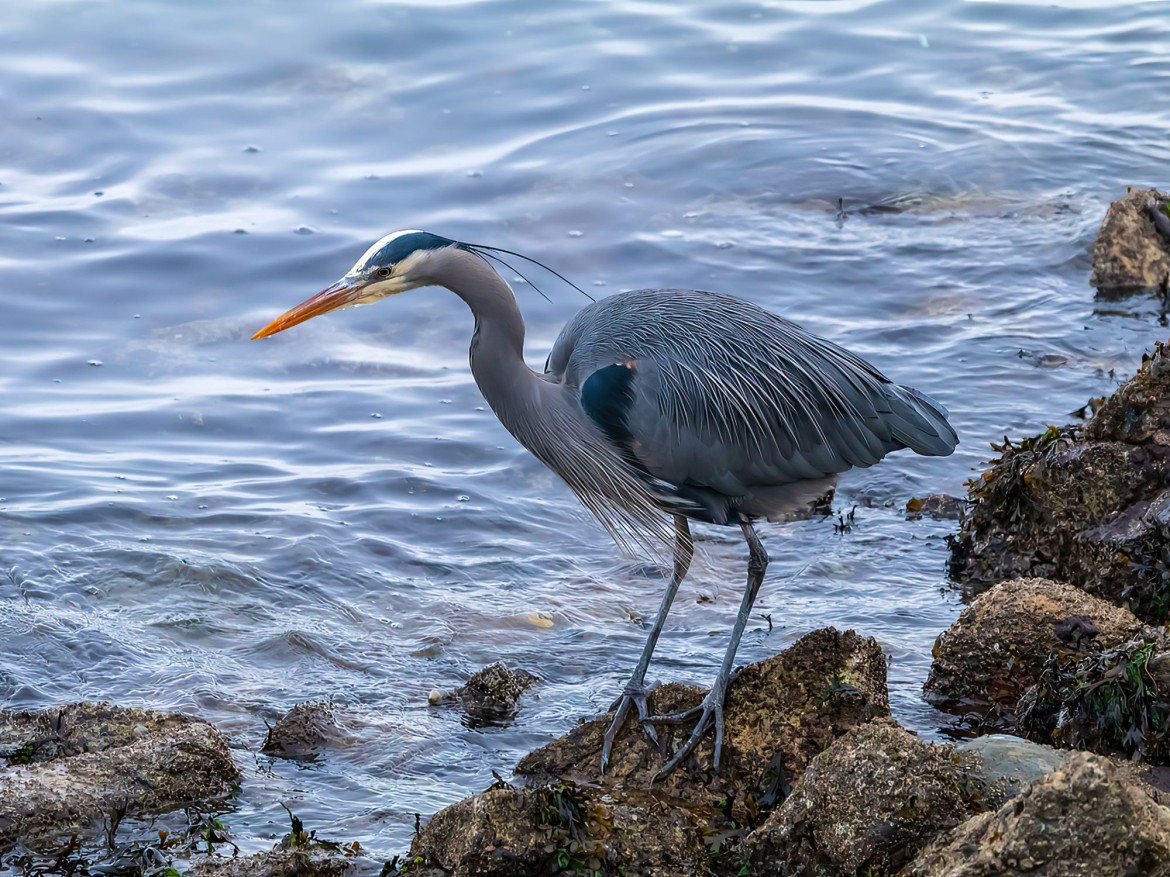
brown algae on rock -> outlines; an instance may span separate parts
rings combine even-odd
[[[1144,359],[1137,373],[1114,392],[1084,427],[1054,427],[1033,438],[996,446],[1001,456],[969,488],[970,509],[951,544],[951,570],[957,579],[988,584],[1019,576],[1039,576],[1075,584],[1107,600],[1127,607],[1144,620],[1162,621],[1170,615],[1170,429],[1170,353],[1161,342]]]

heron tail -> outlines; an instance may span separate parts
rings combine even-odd
[[[930,456],[946,456],[951,454],[959,443],[958,435],[947,419],[948,412],[944,406],[926,394],[913,388],[890,384],[886,392],[891,406],[893,416],[890,423],[891,434],[893,438],[918,454]]]

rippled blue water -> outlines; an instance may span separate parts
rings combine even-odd
[[[619,555],[561,484],[513,442],[482,403],[465,364],[471,318],[452,294],[431,289],[317,320],[260,344],[246,338],[274,315],[331,282],[381,233],[407,226],[530,252],[600,295],[649,284],[726,289],[774,309],[847,346],[948,404],[964,444],[949,460],[898,456],[843,480],[837,510],[858,506],[855,529],[839,535],[828,518],[766,531],[774,562],[760,602],[776,624],[752,623],[740,659],[760,659],[826,623],[875,635],[890,654],[893,709],[907,725],[931,735],[940,720],[918,697],[933,639],[957,613],[961,596],[944,578],[946,522],[905,519],[905,500],[929,492],[959,493],[996,438],[1038,431],[1112,386],[1162,334],[1153,302],[1097,303],[1088,284],[1088,248],[1106,205],[1130,184],[1161,184],[1170,154],[1170,22],[1161,3],[823,2],[382,2],[202,4],[171,2],[6,3],[0,50],[0,704],[34,708],[84,697],[197,712],[229,733],[247,777],[228,821],[243,849],[261,849],[286,828],[285,802],[323,836],[358,841],[380,856],[403,850],[414,821],[506,774],[520,754],[607,705],[634,662],[663,581]],[[738,604],[744,552],[732,531],[706,531],[703,560],[674,610],[652,673],[702,683],[713,674]],[[467,728],[454,710],[428,708],[425,695],[498,658],[536,671],[545,680],[510,728]],[[268,721],[299,700],[334,695],[354,730],[354,742],[309,767],[254,756]],[[551,305],[518,282],[535,368],[581,297],[550,281]]]

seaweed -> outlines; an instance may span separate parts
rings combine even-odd
[[[1066,748],[1084,749],[1100,753],[1119,753],[1161,764],[1170,763],[1170,693],[1154,670],[1167,647],[1164,632],[1143,634],[1113,649],[1097,649],[1075,663],[1060,660],[1059,655],[1052,655],[1036,684],[1021,699],[1019,707],[1019,729],[1033,740]]]

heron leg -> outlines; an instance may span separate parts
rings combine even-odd
[[[646,734],[657,744],[657,735],[649,719],[645,676],[668,613],[682,580],[688,572],[693,555],[693,543],[687,518],[681,515],[674,515],[675,532],[673,573],[640,658],[622,693],[611,707],[615,713],[605,733],[601,758],[601,774],[605,773],[614,741],[633,706],[637,710],[639,720]]]
[[[693,751],[713,723],[715,728],[713,769],[719,770],[724,727],[723,706],[735,656],[754,602],[761,586],[769,560],[767,553],[752,524],[743,520],[741,527],[749,548],[747,584],[729,644],[719,671],[710,691],[697,707],[677,714],[662,716],[651,716],[647,721],[659,723],[681,723],[698,714],[698,720],[688,740],[656,775],[655,780],[661,779],[675,768]]]

